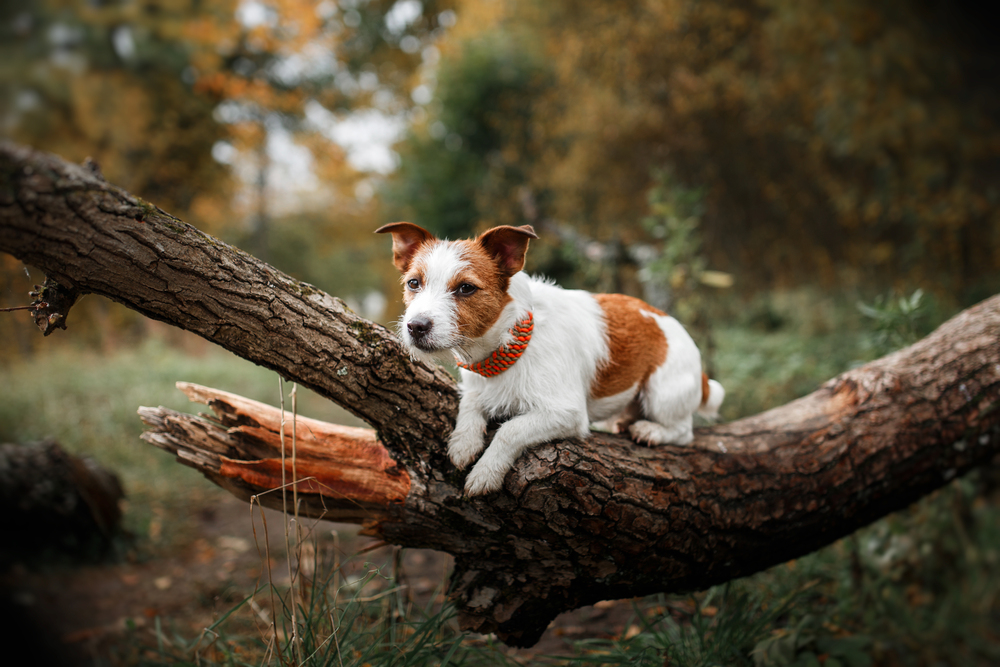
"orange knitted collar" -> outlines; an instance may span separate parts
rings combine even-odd
[[[466,364],[456,360],[457,366],[486,377],[492,377],[498,375],[513,366],[525,351],[531,338],[533,329],[533,315],[530,311],[525,318],[517,322],[509,331],[514,336],[514,341],[493,351],[490,356],[483,360],[473,364]]]

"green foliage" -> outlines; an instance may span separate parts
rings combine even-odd
[[[872,331],[869,344],[877,355],[883,355],[913,343],[930,331],[925,326],[929,308],[924,291],[918,288],[909,297],[897,296],[892,293],[877,296],[871,304],[858,301],[857,308],[863,315],[871,320]]]
[[[823,664],[832,667],[871,667],[872,663],[870,652],[872,642],[869,637],[862,635],[835,638],[817,635],[823,632],[818,618],[807,615],[795,626],[759,642],[752,652],[755,667],[818,667]],[[824,662],[820,662],[819,655],[824,656]]]
[[[998,513],[995,470],[985,469],[958,481],[909,508],[896,513],[823,550],[754,577],[777,594],[802,581],[816,582],[796,621],[774,635],[777,641],[799,629],[794,660],[831,646],[830,640],[852,639],[839,645],[838,649],[855,657],[841,656],[844,665],[859,664],[857,653],[863,650],[883,664],[891,657],[899,664],[993,664],[1000,656],[1000,648],[989,639],[990,617],[997,612],[996,600],[1000,535],[996,529]],[[772,655],[779,647],[763,644],[761,653]],[[792,640],[784,641],[787,652]]]
[[[322,215],[301,214],[275,220],[269,232],[268,263],[289,275],[346,299],[357,297],[380,287],[380,275],[371,268],[386,264],[385,248],[373,245],[369,240],[370,230],[362,230],[362,235],[349,230],[333,228]],[[250,240],[244,235],[234,239],[239,247],[243,247],[241,241]]]
[[[151,338],[138,347],[124,346],[108,355],[54,342],[55,335],[46,339],[46,354],[0,365],[0,442],[29,442],[51,437],[71,453],[90,456],[120,476],[131,508],[125,514],[125,528],[141,536],[149,536],[151,527],[158,524],[164,540],[184,539],[190,508],[224,493],[193,470],[178,464],[172,455],[138,440],[143,428],[135,410],[141,405],[163,406],[182,411],[197,410],[174,386],[179,379],[228,390],[270,404],[277,403],[277,379],[274,373],[215,347],[209,347],[189,333],[180,338],[188,348],[170,347],[163,338]],[[301,413],[339,423],[359,424],[355,417],[303,388],[298,389]],[[111,313],[122,307],[113,304]]]
[[[704,188],[686,188],[672,179],[667,171],[656,171],[654,175],[654,184],[648,196],[650,215],[642,219],[642,226],[653,238],[662,241],[659,251],[644,267],[648,281],[661,281],[669,285],[676,292],[687,294],[693,290],[706,267],[707,261],[703,254],[703,245],[700,233],[701,219],[704,213]]]
[[[461,44],[459,57],[445,61],[438,73],[437,95],[425,126],[414,131],[399,148],[402,158],[401,166],[382,195],[393,211],[393,217],[408,219],[440,235],[455,238],[467,236],[480,224],[510,224],[521,217],[520,204],[509,197],[524,180],[524,166],[529,163],[526,130],[530,99],[544,84],[543,65],[529,45],[512,34],[500,32]]]
[[[407,159],[401,164],[396,183],[383,193],[383,197],[392,211],[387,218],[408,219],[442,237],[458,238],[467,237],[480,216],[475,201],[476,189],[484,178],[485,166],[478,157],[462,149],[448,150],[438,138],[413,136],[402,150]]]
[[[646,600],[637,610],[637,619],[642,625],[642,632],[613,641],[595,640],[579,642],[576,646],[579,664],[627,665],[682,665],[686,667],[708,667],[714,665],[751,666],[751,650],[767,635],[771,626],[784,617],[794,598],[775,604],[768,604],[760,592],[749,592],[740,582],[713,588],[696,600],[692,600],[693,611],[688,612],[677,605],[681,598],[674,596],[655,596]]]
[[[723,383],[727,393],[722,412],[726,419],[735,419],[775,407],[816,390],[821,383],[859,364],[874,358],[875,354],[868,344],[870,334],[862,315],[856,309],[850,295],[828,295],[813,289],[801,289],[761,294],[749,299],[736,294],[718,293],[705,304],[714,347],[712,352],[713,376]]]
[[[651,245],[637,246],[632,252],[641,267],[639,278],[644,287],[644,297],[652,304],[669,311],[700,333],[707,327],[704,318],[705,301],[709,296],[702,287],[708,285],[718,288],[730,287],[734,281],[729,274],[709,270],[702,237],[702,220],[705,210],[703,188],[690,188],[680,183],[666,170],[656,170],[653,175],[654,184],[649,191],[648,198],[650,214],[642,219],[642,227],[655,243]]]

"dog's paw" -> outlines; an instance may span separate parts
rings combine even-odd
[[[691,443],[693,439],[693,434],[690,424],[680,424],[673,427],[668,427],[652,421],[640,420],[630,425],[628,429],[632,438],[639,443],[650,445],[661,445],[665,444],[686,445]]]
[[[448,452],[449,460],[459,469],[464,469],[474,461],[484,448],[482,435],[472,435],[456,432],[449,438]]]
[[[475,496],[484,495],[499,490],[502,486],[507,469],[501,469],[491,466],[487,460],[484,460],[472,468],[466,479],[465,486],[465,492],[467,496]]]

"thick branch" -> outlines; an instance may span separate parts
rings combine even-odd
[[[368,531],[398,544],[441,549],[457,556],[451,591],[466,627],[497,632],[509,644],[532,644],[558,612],[603,599],[706,587],[807,553],[909,503],[970,468],[993,459],[1000,444],[1000,295],[967,310],[915,346],[835,378],[810,396],[752,418],[699,431],[693,446],[647,449],[608,434],[545,444],[522,456],[498,493],[472,500],[461,496],[463,477],[442,454],[457,402],[452,384],[443,372],[412,363],[384,330],[353,315],[336,300],[299,283],[150,207],[138,222],[131,216],[140,201],[57,159],[6,146],[0,152],[0,247],[42,268],[74,290],[102,293],[144,312],[186,328],[328,395],[375,425],[381,437],[311,425],[314,441],[296,432],[296,470],[299,495],[308,513],[366,522]],[[274,412],[214,392],[197,391],[216,410],[218,424],[161,410],[142,411],[155,428],[145,437],[240,495],[263,493],[281,484],[280,442]],[[287,459],[284,480],[292,481]],[[286,423],[286,456],[291,451]]]
[[[115,300],[149,317],[189,330],[251,361],[274,370],[330,398],[380,430],[387,440],[398,446],[424,438],[435,439],[451,427],[458,404],[453,380],[445,371],[409,361],[397,341],[385,328],[357,316],[340,300],[284,274],[240,250],[207,235],[141,199],[103,181],[90,170],[53,156],[8,143],[0,143],[0,249],[42,270],[71,293],[94,293]]]

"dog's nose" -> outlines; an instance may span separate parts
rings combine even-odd
[[[407,329],[411,337],[416,340],[423,338],[430,330],[433,324],[432,320],[426,317],[419,316],[410,320],[407,324]]]

